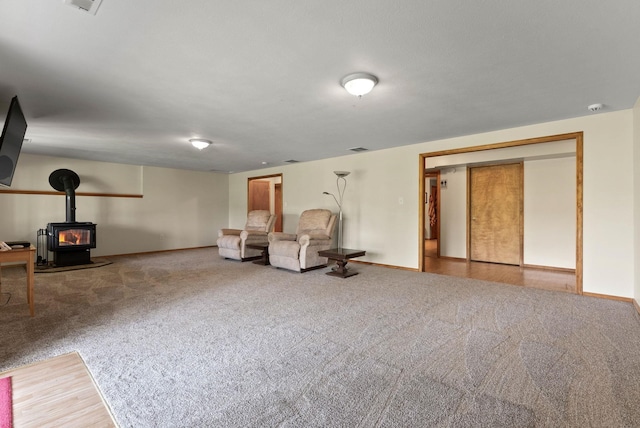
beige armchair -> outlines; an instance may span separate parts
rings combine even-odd
[[[244,261],[257,259],[261,257],[262,250],[246,248],[246,244],[268,244],[268,233],[272,231],[275,223],[275,216],[266,210],[255,210],[249,212],[244,230],[234,229],[219,229],[217,243],[221,257]]]
[[[328,258],[318,256],[318,251],[331,249],[333,233],[336,221],[336,215],[329,210],[323,209],[312,209],[304,211],[301,215],[295,234],[273,232],[269,234],[269,258],[271,265],[300,272],[326,267]]]

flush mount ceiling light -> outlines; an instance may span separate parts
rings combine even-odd
[[[361,96],[369,93],[378,82],[378,79],[374,76],[370,74],[366,73],[354,73],[344,77],[341,81],[341,85],[351,94],[355,96],[361,97]]]
[[[209,140],[203,139],[190,139],[191,144],[196,148],[200,150],[202,150],[210,146],[213,143]]]

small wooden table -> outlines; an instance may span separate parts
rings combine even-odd
[[[26,263],[27,279],[27,299],[30,310],[30,314],[33,318],[35,314],[34,299],[34,275],[35,255],[36,249],[32,244],[30,248],[16,249],[5,251],[0,251],[0,266],[2,263],[17,262],[22,262]]]
[[[264,265],[270,265],[269,258],[269,250],[268,252],[269,244],[267,243],[259,243],[257,244],[245,244],[246,248],[262,250],[261,258],[252,262],[255,264]]]
[[[332,249],[318,251],[318,255],[335,261],[337,266],[336,269],[326,273],[328,275],[346,278],[358,274],[358,272],[351,271],[350,272],[346,266],[348,259],[363,256],[367,253],[363,250],[360,250],[344,248],[330,248]]]

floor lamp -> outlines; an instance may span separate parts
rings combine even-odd
[[[334,171],[337,177],[336,182],[338,198],[333,194],[329,192],[323,192],[323,194],[332,196],[337,204],[339,208],[339,214],[338,237],[338,248],[340,251],[343,247],[343,222],[342,205],[344,192],[346,188],[347,183],[345,177],[351,173],[348,171]],[[342,179],[342,188],[339,186]]]

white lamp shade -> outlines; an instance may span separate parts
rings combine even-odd
[[[355,96],[361,96],[369,93],[378,82],[377,78],[375,76],[365,73],[354,73],[343,78],[341,82],[342,86],[351,94]]]

